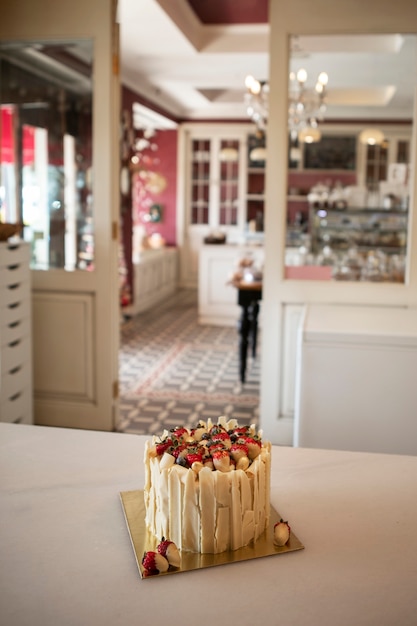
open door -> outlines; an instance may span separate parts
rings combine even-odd
[[[117,419],[119,310],[117,260],[118,237],[119,105],[118,47],[115,0],[64,0],[53,5],[45,0],[17,0],[3,9],[0,27],[0,106],[10,122],[8,164],[2,164],[3,217],[8,221],[24,221],[24,239],[31,242],[32,317],[34,390],[34,422],[38,424],[89,429],[113,430]]]

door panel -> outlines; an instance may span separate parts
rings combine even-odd
[[[94,301],[91,295],[84,293],[65,294],[46,292],[36,292],[33,297],[33,319],[36,332],[33,339],[34,355],[34,381],[38,404],[58,397],[62,400],[92,403],[96,400],[93,383],[93,373]]]

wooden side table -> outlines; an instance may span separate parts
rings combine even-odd
[[[245,382],[248,347],[250,342],[252,357],[256,358],[258,326],[259,303],[262,299],[262,282],[252,282],[250,283],[240,282],[235,285],[238,291],[238,303],[242,310],[240,319],[238,324],[239,334],[239,366],[240,380],[242,384]]]

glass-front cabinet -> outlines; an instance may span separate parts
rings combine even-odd
[[[248,212],[249,193],[256,193],[248,185],[248,155],[249,137],[254,131],[253,124],[226,124],[214,123],[207,124],[184,124],[180,130],[180,141],[183,145],[182,156],[184,187],[179,189],[179,221],[182,229],[180,237],[183,241],[181,261],[182,283],[191,286],[196,286],[198,282],[199,258],[200,248],[206,244],[225,244],[245,243],[249,237],[258,240],[264,233],[249,232],[250,221],[257,215]]]
[[[198,230],[204,237],[214,240],[236,236],[237,231],[244,229],[245,220],[244,209],[244,173],[246,168],[245,142],[246,138],[244,134],[225,133],[221,136],[214,130],[206,135],[190,136],[188,147],[189,160],[187,158],[188,179],[186,203],[188,208],[188,222],[191,229]]]

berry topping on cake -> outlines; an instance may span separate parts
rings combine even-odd
[[[179,440],[185,440],[189,435],[189,430],[184,427],[175,427],[171,432],[173,437]]]
[[[248,457],[253,460],[254,459],[260,454],[261,450],[261,441],[258,440],[252,437],[245,437],[245,442],[248,448]]]
[[[188,467],[191,467],[195,462],[202,463],[203,459],[203,452],[196,449],[190,449],[188,450],[185,456],[186,462],[187,460]]]
[[[205,424],[201,422],[199,422],[197,426],[193,429],[191,429],[190,434],[192,438],[196,441],[200,441],[202,439],[203,435],[207,433],[207,428]]]
[[[231,445],[230,452],[231,457],[236,461],[237,461],[243,457],[248,457],[248,445],[244,443],[239,443],[239,439],[238,442]]]
[[[226,448],[230,448],[231,444],[231,440],[229,434],[225,431],[221,431],[211,435],[211,441],[215,444],[221,444]]]
[[[159,456],[164,454],[164,452],[168,450],[172,445],[173,444],[172,439],[168,438],[164,442],[158,443],[156,443],[156,454]]]
[[[288,542],[290,535],[291,530],[288,522],[282,519],[274,525],[274,544],[278,546],[284,546]]]
[[[262,442],[259,431],[257,432],[254,425],[238,427],[236,420],[229,420],[226,428],[222,423],[212,424],[210,420],[206,423],[200,421],[195,428],[189,430],[184,427],[177,427],[165,432],[163,436],[155,440],[150,454],[159,458],[161,468],[167,468],[175,463],[187,469],[193,469],[196,474],[204,467],[225,472],[236,469],[246,470],[259,455],[262,448]]]
[[[230,466],[230,458],[229,454],[227,450],[217,450],[212,453],[213,464],[216,470],[223,472],[227,472],[231,469]]]
[[[157,547],[158,553],[165,557],[170,565],[174,567],[179,567],[181,560],[179,552],[177,547],[174,542],[167,540],[163,538]]]
[[[144,568],[148,574],[156,574],[163,573],[167,571],[169,567],[169,563],[167,559],[158,552],[153,551],[145,552],[142,560],[142,564]]]

